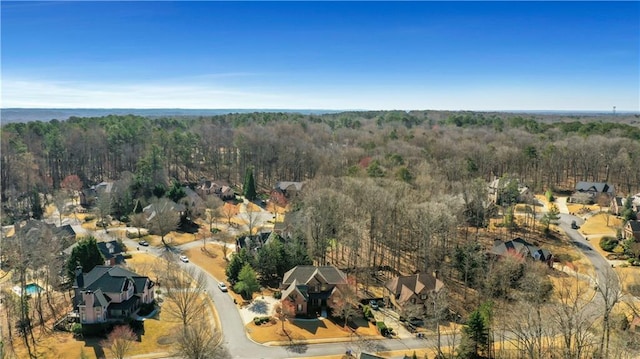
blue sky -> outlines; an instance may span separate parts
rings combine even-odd
[[[198,2],[1,2],[2,107],[163,108],[405,109],[490,110],[597,110],[640,111],[640,2]]]

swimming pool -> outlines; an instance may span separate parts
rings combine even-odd
[[[31,295],[36,294],[42,291],[44,289],[35,283],[30,283],[25,286],[25,290],[28,295]]]
[[[36,294],[44,291],[44,289],[37,284],[35,283],[30,283],[25,286],[25,293],[28,295],[34,295]],[[15,286],[12,289],[17,295],[21,295],[22,292],[19,286]]]

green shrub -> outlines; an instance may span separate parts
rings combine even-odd
[[[553,192],[550,189],[545,192],[545,196],[548,202],[553,202],[554,200]]]
[[[281,299],[282,295],[282,292],[280,291],[275,291],[273,295],[275,299]]]
[[[376,326],[381,335],[386,336],[388,333],[389,335],[389,329],[384,322],[378,321],[380,322],[376,322]]]
[[[256,326],[258,326],[262,324],[262,322],[259,317],[254,317],[253,321]]]
[[[71,327],[71,332],[75,335],[77,336],[82,334],[82,325],[79,323],[74,323]]]
[[[374,317],[373,313],[369,305],[365,305],[364,307],[363,305],[363,315],[365,319],[372,318]]]
[[[616,238],[606,236],[601,238],[600,242],[600,246],[604,251],[611,252],[615,249],[619,242]]]

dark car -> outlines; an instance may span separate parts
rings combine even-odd
[[[572,220],[571,227],[572,229],[576,230],[580,228],[577,224],[575,220],[573,222]]]
[[[375,300],[370,300],[369,304],[371,309],[378,310],[379,308],[378,302]]]

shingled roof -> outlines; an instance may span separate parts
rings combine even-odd
[[[113,266],[96,266],[88,273],[83,274],[83,287],[81,289],[96,292],[100,290],[104,293],[119,293],[124,291],[130,280],[134,282],[134,294],[142,294],[144,290],[144,285],[147,283],[148,277],[142,276],[120,267]],[[75,285],[78,286],[77,278]]]
[[[347,278],[345,274],[334,266],[297,266],[285,273],[282,282],[284,286],[288,286],[295,281],[300,284],[309,284],[314,278],[320,282],[333,285],[338,284],[343,284],[347,282]]]
[[[395,277],[385,283],[385,287],[391,291],[394,295],[399,295],[398,300],[401,303],[409,299],[412,295],[423,292],[425,290],[438,292],[444,287],[444,283],[431,274],[427,273],[418,273],[410,276],[401,276]]]

